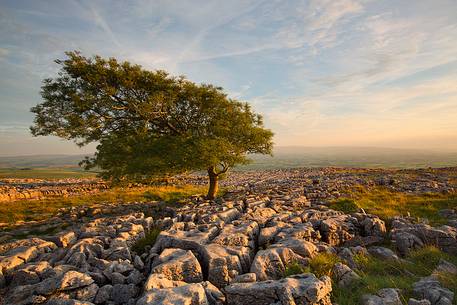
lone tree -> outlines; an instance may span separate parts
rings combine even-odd
[[[154,177],[182,173],[193,170],[207,170],[209,179],[208,199],[214,199],[217,192],[219,176],[235,165],[248,162],[246,155],[250,153],[271,154],[273,132],[264,128],[261,116],[253,112],[248,104],[228,98],[221,88],[206,84],[196,84],[182,77],[172,77],[164,71],[149,71],[128,62],[119,62],[113,58],[105,59],[98,56],[87,58],[76,52],[66,52],[67,59],[54,61],[61,66],[57,77],[44,79],[41,94],[44,101],[30,110],[36,115],[31,131],[34,136],[51,135],[75,141],[80,147],[98,141],[97,150],[93,158],[87,158],[82,162],[87,169],[95,167],[101,168],[101,177],[114,180],[146,180]]]

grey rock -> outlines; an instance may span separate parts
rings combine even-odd
[[[271,280],[267,281],[251,283],[236,283],[225,287],[226,296],[228,305],[243,305],[248,304],[253,305],[276,304],[294,304],[317,305],[331,305],[330,294],[332,289],[330,278],[325,276],[318,280],[313,274],[304,274],[290,277],[275,281]]]
[[[145,265],[144,264],[141,258],[137,255],[136,255],[134,259],[134,267],[137,269],[141,271],[143,270]]]
[[[48,240],[53,242],[59,247],[68,247],[72,245],[77,241],[77,237],[76,233],[72,231],[67,231],[69,232],[62,232],[55,236],[49,237]]]
[[[457,276],[457,266],[456,266],[450,262],[447,261],[441,258],[438,264],[433,273],[447,273],[452,274]]]
[[[129,284],[133,284],[138,285],[142,283],[145,279],[145,278],[142,273],[141,273],[137,270],[133,270],[126,279],[127,283]]]
[[[454,297],[454,293],[448,289],[441,286],[441,283],[433,277],[426,277],[413,284],[413,292],[416,297],[429,300],[432,305],[451,305],[453,301]]]
[[[155,289],[159,289],[177,287],[182,286],[188,284],[182,281],[175,281],[168,279],[165,275],[161,274],[156,274],[152,273],[154,274],[150,274],[146,281],[144,286],[144,290],[147,291]]]
[[[226,303],[225,304],[226,299],[225,296],[218,288],[208,281],[205,281],[200,284],[204,287],[207,300],[208,300],[209,305],[225,305]]]
[[[288,248],[268,248],[270,249],[262,250],[258,251],[251,266],[250,271],[251,273],[255,273],[258,280],[262,281],[267,280],[275,280],[279,279],[283,277],[287,266],[292,263],[296,262],[303,265],[307,265],[308,261],[304,258],[296,254],[295,252]]]
[[[316,245],[311,242],[305,240],[293,238],[289,238],[280,241],[272,245],[271,247],[275,247],[288,248],[292,250],[297,254],[303,257],[313,258],[317,253],[318,251]]]
[[[120,273],[116,272],[108,273],[110,272],[106,272],[104,273],[111,281],[111,282],[113,285],[118,284],[124,284],[126,280],[126,277]]]
[[[382,260],[397,260],[399,259],[397,255],[390,249],[383,247],[369,247],[368,250],[369,253],[373,256]]]
[[[94,283],[90,285],[77,290],[75,295],[75,299],[82,301],[84,301],[93,302],[93,301],[95,298],[99,289],[98,285]]]
[[[254,273],[246,273],[244,274],[243,274],[236,276],[232,282],[233,283],[247,283],[256,282],[256,274]]]
[[[115,304],[120,305],[126,304],[131,300],[135,298],[138,295],[139,291],[138,287],[133,284],[127,284],[129,285],[121,284],[117,284],[113,286],[111,298],[114,302]]]
[[[111,285],[105,285],[99,289],[95,298],[94,301],[95,304],[101,304],[105,303],[111,299],[112,292],[113,290],[113,286]]]
[[[87,286],[93,283],[94,281],[91,277],[85,274],[75,271],[67,271],[69,272],[65,273],[60,282],[60,289],[65,291],[66,290],[70,290],[82,287]]]
[[[333,274],[337,280],[338,286],[343,287],[343,288],[348,286],[355,281],[361,278],[358,274],[357,274],[350,268],[346,265],[341,263],[337,263],[333,268]]]
[[[182,286],[170,288],[160,289],[156,289],[146,292],[144,296],[137,301],[136,305],[170,305],[174,304],[179,305],[210,305],[207,299],[205,289],[201,284],[194,283]]]
[[[430,301],[426,300],[427,299],[417,300],[413,298],[410,298],[408,301],[408,305],[431,305]]]
[[[170,280],[179,281],[184,281],[190,283],[197,283],[203,281],[202,269],[198,261],[191,251],[189,251],[178,249],[165,249],[161,254],[154,262],[154,266],[151,273],[160,273],[166,275]]]
[[[362,305],[402,305],[399,294],[397,289],[389,288],[385,288],[379,290],[376,295],[366,295],[362,296]]]

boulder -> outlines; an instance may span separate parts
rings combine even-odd
[[[226,247],[216,244],[211,244],[204,247],[203,260],[202,264],[204,269],[207,273],[207,279],[217,287],[221,288],[229,284],[231,280],[244,271],[250,259],[250,253],[249,248],[245,247],[234,248]],[[245,268],[242,268],[244,264]]]
[[[249,272],[256,274],[257,280],[263,281],[268,280],[276,280],[282,278],[286,269],[287,265],[294,263],[298,263],[302,265],[308,265],[308,260],[298,255],[293,251],[289,248],[281,248],[271,248],[263,250],[258,251],[254,259]]]
[[[148,291],[137,301],[136,305],[204,305],[210,305],[207,299],[205,289],[201,284],[194,283],[182,286],[170,288],[159,289],[155,289]]]
[[[395,219],[392,223],[391,237],[401,254],[404,255],[411,249],[422,246],[425,244],[430,244],[435,245],[443,251],[452,254],[457,254],[457,228],[445,225],[438,227],[433,227],[423,223],[415,224],[411,224],[409,220],[400,218],[401,219]]]
[[[338,263],[334,265],[333,270],[333,274],[339,286],[343,288],[348,286],[353,282],[356,280],[360,279],[360,276],[356,273],[350,268],[346,265],[341,263]]]
[[[70,290],[82,287],[87,286],[93,283],[94,281],[91,277],[85,274],[75,271],[68,271],[68,272],[64,274],[64,275],[60,281],[60,284],[59,289],[62,290]]]
[[[111,298],[116,305],[122,305],[130,303],[136,298],[139,292],[139,291],[138,287],[133,284],[115,284],[117,285],[113,285],[112,294],[111,293]]]
[[[390,249],[383,247],[369,247],[368,250],[369,253],[373,256],[379,259],[384,260],[397,260],[399,259],[397,255]]]
[[[77,290],[75,294],[75,299],[82,301],[93,302],[96,296],[99,289],[98,285],[94,283]]]
[[[209,281],[205,281],[200,284],[204,287],[207,300],[208,300],[209,305],[225,305],[226,303],[226,299],[224,294],[215,286],[210,282]]]
[[[257,278],[255,273],[244,273],[246,274],[241,274],[235,277],[235,279],[231,282],[234,283],[247,283],[256,282],[256,280]]]
[[[156,274],[152,273],[154,274],[150,274],[146,281],[144,285],[144,290],[147,291],[155,289],[160,289],[177,287],[186,285],[188,283],[181,281],[175,281],[168,279],[165,275],[161,274]]]
[[[331,305],[330,294],[332,289],[330,278],[325,276],[318,280],[313,274],[301,274],[275,281],[272,280],[252,283],[235,283],[225,287],[226,296],[228,305],[243,305],[288,304],[319,305]]]
[[[362,305],[402,305],[399,294],[397,289],[389,288],[385,288],[379,290],[376,295],[366,295],[362,296]]]
[[[352,239],[356,234],[357,229],[353,223],[355,221],[351,216],[347,215],[341,215],[321,220],[319,223],[319,230],[322,236],[323,241],[333,246],[337,246],[347,241]]]
[[[67,231],[69,232],[64,232],[60,233],[55,236],[52,236],[46,239],[53,242],[59,247],[68,247],[74,244],[77,240],[77,235],[76,233],[72,231]]]
[[[440,260],[437,266],[433,272],[433,274],[440,273],[446,273],[450,274],[455,275],[457,276],[457,266],[456,266],[450,262],[443,259],[440,259]]]
[[[108,302],[111,298],[113,287],[112,285],[106,285],[100,288],[99,288],[95,298],[94,301],[95,304],[102,304]]]
[[[453,301],[454,297],[454,293],[448,289],[441,286],[441,283],[433,277],[426,277],[413,284],[413,292],[415,296],[421,299],[427,299],[433,305],[451,305]]]
[[[315,244],[305,240],[293,238],[287,238],[289,239],[284,239],[277,242],[270,247],[273,248],[288,248],[292,250],[297,254],[303,257],[312,258],[317,254],[318,250]]]
[[[253,251],[255,250],[257,238],[259,234],[259,226],[257,222],[253,221],[247,221],[245,222],[237,222],[230,224],[226,224],[222,229],[220,233],[212,242],[225,246],[238,247],[249,247]]]
[[[161,254],[154,262],[154,266],[151,273],[159,273],[165,275],[169,279],[173,281],[182,281],[190,283],[197,283],[203,281],[202,269],[198,261],[191,251],[189,251],[178,249],[165,249]]]

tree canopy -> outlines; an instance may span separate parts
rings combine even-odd
[[[94,142],[98,143],[94,157],[86,159],[84,163],[87,168],[96,167],[101,168],[103,177],[120,180],[127,179],[145,179],[156,176],[180,173],[192,170],[207,170],[211,180],[216,179],[217,192],[217,176],[235,165],[248,162],[247,154],[253,153],[270,154],[272,147],[272,132],[264,128],[261,115],[254,113],[249,105],[229,98],[222,88],[207,84],[197,84],[182,77],[174,77],[163,71],[149,71],[128,62],[119,62],[113,58],[105,59],[99,56],[88,58],[83,56],[78,52],[66,52],[67,59],[54,61],[62,67],[56,77],[45,79],[41,89],[42,102],[31,109],[35,116],[34,125],[30,128],[33,135],[53,135],[74,141],[81,146]],[[215,197],[209,193],[208,197]]]

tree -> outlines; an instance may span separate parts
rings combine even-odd
[[[94,156],[83,161],[86,168],[99,167],[102,177],[117,180],[142,180],[162,175],[181,173],[193,170],[206,170],[209,178],[209,189],[207,198],[214,199],[218,189],[218,178],[234,165],[248,162],[247,154],[254,153],[271,154],[273,132],[264,128],[261,116],[253,112],[248,104],[228,98],[221,88],[207,84],[196,84],[182,77],[172,77],[164,71],[149,71],[128,62],[118,62],[115,58],[104,59],[99,56],[87,58],[76,52],[66,52],[67,59],[55,61],[61,68],[56,77],[45,79],[41,89],[42,102],[31,109],[35,116],[34,124],[31,128],[32,135],[53,135],[74,141],[81,146],[94,142],[98,142],[97,150]]]

